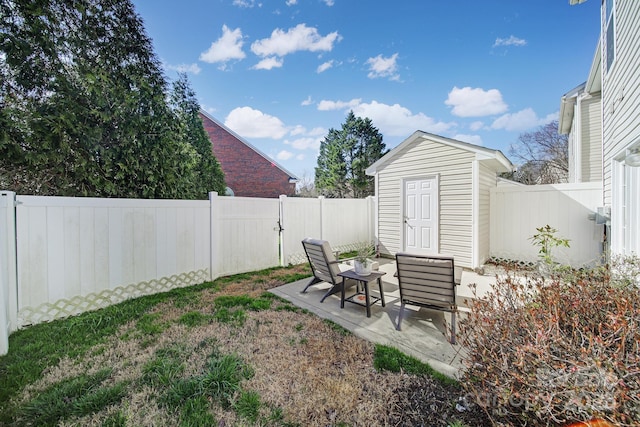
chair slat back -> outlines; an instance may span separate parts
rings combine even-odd
[[[455,308],[456,300],[454,272],[454,261],[452,257],[432,256],[426,256],[403,253],[397,253],[396,257],[397,271],[401,300],[407,303],[445,308]]]
[[[338,282],[338,273],[340,272],[337,261],[328,242],[323,240],[313,239],[306,238],[302,242],[302,243],[311,267],[315,276],[324,281],[334,284]]]

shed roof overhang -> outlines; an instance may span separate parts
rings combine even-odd
[[[370,166],[365,171],[367,175],[373,176],[387,164],[401,153],[403,149],[412,144],[421,140],[429,140],[458,148],[470,152],[475,153],[476,159],[490,166],[498,172],[510,172],[515,170],[515,167],[501,151],[490,149],[480,146],[433,134],[422,131],[416,131],[410,136],[377,161]]]

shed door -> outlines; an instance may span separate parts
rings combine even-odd
[[[438,181],[437,177],[432,177],[428,178],[404,180],[404,250],[408,252],[420,254],[434,254],[438,252],[438,238],[439,234],[438,227],[439,222],[438,217]]]

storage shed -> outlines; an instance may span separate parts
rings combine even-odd
[[[420,131],[416,132],[368,168],[365,173],[375,177],[375,188],[377,199],[377,234],[380,254],[393,256],[398,251],[426,254],[442,254],[454,256],[456,265],[461,267],[476,268],[489,259],[490,189],[497,185],[497,174],[514,170],[512,163],[499,151]]]

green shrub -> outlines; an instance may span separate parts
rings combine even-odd
[[[558,424],[600,417],[621,425],[637,425],[640,421],[640,291],[635,278],[624,277],[625,268],[617,268],[613,280],[609,269],[601,268],[552,279],[518,277],[512,272],[499,279],[492,292],[472,304],[469,316],[460,323],[460,330],[463,344],[468,350],[461,384],[494,420],[517,425],[541,425]]]

